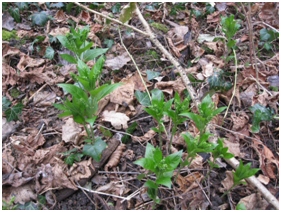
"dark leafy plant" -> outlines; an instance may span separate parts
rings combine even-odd
[[[4,200],[2,200],[2,210],[16,210],[18,209],[18,205],[16,204],[14,204],[15,198],[15,196],[14,196],[7,202]]]
[[[258,44],[261,45],[267,50],[267,51],[272,50],[272,43],[273,41],[278,39],[279,37],[279,33],[273,30],[268,30],[264,28],[260,30],[260,41],[262,41]]]
[[[10,100],[5,97],[2,97],[2,110],[5,114],[8,122],[18,120],[22,110],[24,106],[22,103],[19,103],[13,106],[11,106],[11,104]]]
[[[138,160],[134,162],[135,164],[139,165],[144,168],[150,172],[155,174],[156,176],[156,180],[147,180],[145,184],[145,185],[148,189],[148,194],[151,199],[156,203],[160,203],[160,200],[157,194],[158,193],[158,189],[160,185],[163,185],[169,188],[171,188],[172,184],[171,178],[172,178],[174,170],[176,169],[180,162],[182,154],[182,151],[166,156],[168,157],[163,157],[162,151],[157,146],[156,148],[152,145],[149,143],[147,143],[145,155],[145,157]]]
[[[272,120],[274,116],[274,112],[273,109],[269,108],[267,108],[259,104],[256,104],[249,108],[249,109],[253,114],[253,123],[251,129],[253,133],[258,133],[260,129],[260,122],[263,121],[268,121]]]

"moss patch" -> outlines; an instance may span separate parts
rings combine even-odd
[[[151,23],[151,25],[152,27],[162,31],[162,32],[166,33],[170,30],[169,29],[166,25],[160,23],[155,22]]]
[[[15,30],[10,31],[12,32],[6,30],[2,30],[2,41],[10,41],[8,40],[15,38],[13,39],[17,39],[18,38]]]

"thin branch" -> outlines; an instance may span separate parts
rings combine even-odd
[[[140,30],[137,28],[132,26],[125,23],[123,23],[117,19],[110,18],[109,16],[105,15],[94,10],[92,10],[85,6],[77,2],[74,2],[74,4],[75,4],[90,12],[101,16],[111,21],[119,24],[123,26],[125,26],[134,30],[148,37],[149,36],[148,33],[144,32],[145,31]]]

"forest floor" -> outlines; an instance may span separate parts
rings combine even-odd
[[[148,195],[148,190],[145,183],[146,178],[139,179],[141,173],[149,174],[140,166],[133,163],[137,160],[145,156],[147,142],[158,147],[160,135],[163,141],[162,152],[166,155],[169,139],[166,134],[155,133],[151,128],[157,127],[157,123],[144,109],[135,96],[135,92],[156,89],[162,90],[167,101],[173,98],[176,92],[183,98],[188,97],[188,91],[178,71],[162,51],[147,37],[141,33],[85,10],[73,3],[3,3],[2,30],[2,201],[4,209],[30,209],[91,210],[95,209],[112,210],[141,210],[146,209],[185,210],[189,209],[218,210],[235,209],[241,202],[246,209],[264,210],[274,208],[254,186],[249,184],[240,184],[232,189],[227,195],[222,195],[232,184],[233,167],[223,160],[219,161],[219,168],[212,169],[209,175],[211,154],[198,154],[191,164],[176,170],[172,180],[172,187],[160,186],[157,195],[161,200],[159,204],[155,204]],[[223,143],[234,156],[245,164],[250,162],[252,168],[260,168],[255,176],[273,196],[279,199],[279,3],[138,3],[141,13],[162,45],[183,67],[200,101],[209,93],[217,107],[229,106],[229,110],[217,115],[212,122],[214,133],[223,139]],[[70,27],[79,28],[87,25],[91,28],[88,39],[94,42],[95,48],[108,48],[101,78],[100,84],[123,82],[122,86],[102,100],[99,105],[98,117],[94,125],[94,133],[108,143],[99,163],[85,155],[71,165],[67,165],[64,161],[74,148],[79,151],[83,150],[85,131],[83,125],[76,124],[71,116],[59,118],[60,111],[52,105],[60,102],[67,96],[57,83],[74,83],[70,73],[77,72],[76,66],[62,59],[60,54],[69,53],[60,43],[56,36],[70,33]],[[125,3],[84,3],[85,6],[117,20],[124,12]],[[237,66],[232,52],[226,45],[221,19],[232,15],[239,26],[234,35]],[[188,148],[181,134],[187,132],[198,135],[199,131],[192,120],[188,119],[178,127],[177,132],[172,141],[174,151],[186,150]],[[130,17],[129,24],[144,32],[145,30],[138,16],[134,12]],[[164,121],[165,130],[169,133],[173,123],[167,117]],[[117,150],[119,155],[113,163],[108,163]],[[145,87],[136,69],[137,65],[145,82]],[[196,104],[191,102],[191,111],[196,112]],[[114,115],[113,119],[109,119],[108,114],[110,110]],[[134,59],[135,65],[123,44]],[[87,65],[92,66],[94,61],[89,61]]]

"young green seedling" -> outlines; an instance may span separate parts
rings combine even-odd
[[[186,121],[187,118],[180,116],[181,113],[188,112],[189,110],[189,104],[190,100],[189,98],[185,98],[182,102],[178,93],[175,93],[174,98],[174,108],[168,108],[166,112],[165,110],[164,113],[170,117],[172,121],[173,127],[172,125],[172,130],[169,145],[168,151],[170,154],[171,150],[171,147],[173,138],[176,133],[177,129],[178,126]]]
[[[107,48],[103,49],[99,48],[93,49],[90,48],[93,46],[93,42],[89,42],[87,41],[89,30],[90,32],[89,26],[85,27],[76,31],[71,27],[70,33],[65,36],[66,35],[61,35],[57,36],[57,38],[63,46],[74,53],[74,56],[73,56],[69,54],[61,54],[60,56],[65,60],[71,63],[77,64],[79,58],[81,61],[87,62],[94,59],[103,54],[108,50]]]
[[[240,159],[239,165],[236,170],[237,171],[233,172],[233,184],[231,188],[226,192],[223,195],[223,196],[227,194],[235,187],[240,184],[242,184],[246,185],[246,182],[244,180],[250,177],[255,175],[260,169],[258,168],[251,168],[251,163],[247,163],[245,166],[241,160]]]
[[[141,166],[150,172],[155,174],[156,176],[156,180],[147,180],[145,184],[145,185],[148,189],[148,194],[151,199],[156,203],[160,203],[160,199],[157,195],[159,186],[162,185],[167,186],[165,187],[171,188],[172,184],[171,178],[172,178],[174,170],[176,169],[180,162],[182,154],[182,151],[177,152],[169,155],[167,157],[163,157],[162,151],[157,146],[156,148],[152,145],[149,143],[147,143],[145,155],[145,158],[142,158],[134,162],[136,164]]]
[[[227,108],[225,107],[221,107],[217,109],[215,109],[215,105],[211,98],[209,94],[208,95],[204,97],[201,103],[201,104],[198,105],[199,114],[191,113],[193,112],[182,113],[179,115],[185,116],[193,120],[196,126],[200,132],[200,134],[203,134],[205,131],[208,124],[212,119],[214,117],[221,112]]]
[[[159,133],[159,138],[160,148],[162,148],[162,140],[161,133],[166,131],[163,123],[163,119],[166,111],[170,109],[172,105],[173,99],[172,99],[167,102],[165,102],[164,97],[164,95],[162,91],[158,89],[155,89],[151,91],[152,96],[152,100],[150,101],[147,93],[143,93],[139,91],[136,91],[135,95],[139,102],[145,106],[147,106],[144,110],[155,119],[158,124],[157,129],[156,127],[152,128],[155,132]]]
[[[88,143],[83,146],[83,154],[93,157],[95,161],[99,161],[102,153],[106,146],[105,142],[100,138],[94,136],[93,127],[95,121],[97,117],[98,105],[99,101],[122,84],[118,83],[114,84],[105,84],[97,87],[105,59],[103,55],[96,61],[95,65],[91,68],[86,65],[84,61],[86,61],[90,58],[92,59],[98,56],[101,52],[93,54],[85,60],[85,52],[89,53],[92,44],[86,41],[89,30],[89,27],[86,27],[81,30],[79,28],[76,32],[73,28],[68,36],[58,36],[58,38],[62,44],[64,46],[73,52],[76,56],[76,58],[74,58],[70,55],[61,56],[70,62],[77,63],[78,74],[71,73],[71,75],[77,85],[67,84],[58,84],[65,92],[71,94],[71,100],[65,99],[62,104],[54,104],[54,106],[60,110],[65,111],[58,116],[61,117],[72,116],[75,122],[83,125],[87,133],[87,137],[85,141]]]
[[[239,29],[241,25],[236,22],[236,20],[234,20],[234,16],[233,14],[228,17],[223,16],[221,19],[222,30],[225,34],[227,39],[227,47],[230,49],[235,47],[236,42],[237,41],[233,40],[233,37]]]

